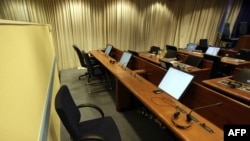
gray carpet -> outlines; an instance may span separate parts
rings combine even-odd
[[[69,70],[65,70],[60,72],[61,85],[67,85],[69,88],[74,100],[75,100],[76,104],[87,103],[92,103],[100,106],[103,110],[106,116],[111,116],[115,121],[119,129],[121,135],[122,141],[166,141],[166,140],[170,141],[174,141],[176,140],[171,133],[167,130],[161,128],[158,124],[151,120],[139,114],[137,109],[125,111],[126,112],[117,112],[115,108],[115,84],[114,86],[115,81],[113,79],[113,88],[111,91],[107,91],[95,93],[87,93],[91,90],[96,90],[100,89],[100,85],[92,86],[86,86],[87,81],[86,77],[81,80],[77,80],[79,75],[84,74],[85,70],[81,69],[71,69]],[[100,116],[101,115],[94,110],[89,109],[85,109],[81,111],[82,115],[82,120],[86,120]],[[61,141],[70,141],[70,136],[62,124],[61,129]]]

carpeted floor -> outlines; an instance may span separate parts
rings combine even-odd
[[[101,107],[104,111],[105,115],[113,117],[119,129],[121,135],[122,141],[176,141],[172,134],[167,130],[162,128],[155,122],[139,114],[137,109],[121,112],[117,112],[115,108],[115,84],[114,86],[115,81],[113,79],[113,89],[109,91],[106,91],[94,93],[87,93],[92,90],[97,90],[101,88],[100,85],[92,86],[86,86],[87,82],[86,78],[81,79],[83,80],[78,80],[78,76],[85,73],[83,72],[87,71],[83,69],[72,69],[66,70],[60,72],[61,85],[66,85],[68,86],[73,97],[76,103],[76,104],[87,103],[92,103],[97,105]],[[83,115],[82,120],[86,120],[100,116],[95,110],[86,109],[81,111]],[[62,124],[61,129],[61,141],[70,141],[70,136]]]

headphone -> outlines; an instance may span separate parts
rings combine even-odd
[[[227,84],[232,88],[238,88],[242,87],[242,84],[239,82],[235,82],[229,81]]]
[[[172,123],[177,127],[183,129],[187,129],[191,127],[193,123],[192,120],[191,114],[187,113],[189,114],[186,114],[186,121],[187,125],[183,125],[179,123],[178,122],[179,117],[181,113],[181,112],[178,111],[174,113],[171,120],[172,120]]]

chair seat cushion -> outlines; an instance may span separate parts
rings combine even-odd
[[[117,127],[113,119],[112,118],[107,116],[108,117],[99,118],[91,120],[81,122],[79,125],[80,127],[81,135],[90,134],[96,134],[102,136],[105,140],[110,141],[120,141],[121,139],[118,128]]]

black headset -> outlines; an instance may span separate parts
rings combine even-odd
[[[187,129],[191,127],[193,123],[192,120],[191,114],[189,113],[186,114],[186,117],[187,125],[183,125],[178,123],[177,118],[178,120],[179,116],[181,113],[182,112],[178,111],[174,113],[171,120],[172,120],[172,123],[177,127],[183,129]]]

